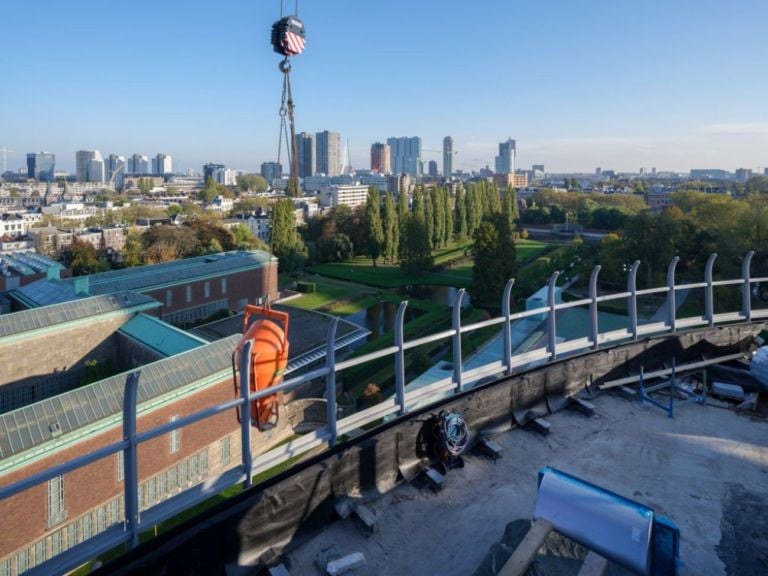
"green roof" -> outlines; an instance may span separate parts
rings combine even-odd
[[[128,373],[126,372],[0,415],[0,462],[62,437],[111,417],[120,415],[122,411],[124,388]],[[141,373],[138,390],[138,401],[139,407],[163,396],[204,380],[231,368],[232,353],[241,337],[236,335],[139,368]]]
[[[141,294],[130,292],[119,292],[114,294],[95,296],[13,313],[0,315],[0,338],[52,327],[56,325],[95,317],[108,313],[122,310],[135,312],[157,307],[162,305],[152,298]]]
[[[176,355],[206,345],[207,341],[188,332],[180,330],[154,317],[144,314],[137,314],[120,328],[118,332],[127,336],[135,341],[165,357]]]
[[[183,284],[199,279],[226,275],[237,271],[263,267],[271,261],[276,263],[277,259],[262,251],[232,251],[156,264],[92,274],[88,276],[90,294],[104,294],[124,290],[144,291],[170,285]],[[74,283],[74,278],[66,281]]]

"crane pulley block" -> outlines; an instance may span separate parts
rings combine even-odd
[[[274,51],[281,54],[287,58],[301,54],[304,49],[306,41],[306,35],[303,22],[295,16],[288,16],[282,18],[272,25],[271,41]]]

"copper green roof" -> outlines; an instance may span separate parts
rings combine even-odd
[[[167,357],[194,349],[206,345],[207,341],[188,332],[181,330],[154,317],[144,314],[138,314],[120,327],[119,332],[162,356]]]

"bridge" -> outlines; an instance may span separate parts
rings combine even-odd
[[[158,567],[170,541],[181,551],[201,528],[187,523],[169,537],[142,545],[138,535],[231,487],[240,485],[245,491],[203,518],[206,529],[237,532],[238,545],[222,553],[232,565],[251,566],[264,562],[269,550],[280,549],[328,492],[307,490],[302,480],[319,485],[319,476],[332,474],[326,489],[337,494],[371,484],[383,491],[398,483],[398,474],[418,464],[414,419],[446,407],[464,411],[472,430],[494,430],[525,425],[542,413],[553,412],[584,390],[594,393],[640,379],[640,373],[669,373],[670,358],[674,358],[678,370],[695,369],[734,358],[746,357],[768,311],[754,304],[753,290],[768,277],[751,277],[752,251],[744,256],[740,277],[714,280],[715,254],[708,258],[702,282],[676,284],[677,257],[668,265],[666,285],[645,289],[637,289],[638,261],[628,268],[626,291],[608,294],[599,293],[599,265],[592,270],[587,298],[558,304],[555,294],[560,273],[555,272],[548,281],[548,301],[545,308],[512,313],[510,300],[514,279],[505,286],[499,317],[464,325],[460,314],[463,291],[458,292],[450,329],[409,341],[404,338],[405,301],[398,308],[392,346],[357,358],[337,359],[335,347],[336,321],[329,325],[324,365],[257,394],[248,391],[249,362],[242,363],[239,397],[144,431],[137,432],[137,397],[141,373],[127,374],[123,404],[123,440],[0,488],[0,503],[47,481],[121,452],[124,456],[124,520],[25,572],[31,574],[63,573],[122,545],[129,551],[112,569],[133,572],[143,565],[147,574]],[[224,473],[140,512],[137,453],[141,444],[237,408],[241,414],[241,454]],[[251,402],[270,394],[293,392],[318,379],[326,381],[326,422],[318,429],[258,455],[251,452]],[[379,403],[339,419],[336,401],[336,378],[346,370],[383,358],[390,358],[395,368],[395,394]],[[433,342],[451,342],[453,367],[447,377],[412,391],[406,388],[405,352]],[[502,358],[466,371],[462,353],[462,335],[476,330],[495,326],[502,332]],[[543,315],[545,337],[539,347],[514,355],[510,328],[514,322]],[[584,327],[584,335],[564,341],[558,337],[558,314],[575,307],[588,310],[589,321]],[[598,312],[600,304],[625,301],[628,315],[626,328],[601,331]],[[703,292],[704,313],[678,318],[677,297],[682,293]],[[645,297],[664,298],[664,315],[641,321],[638,302]],[[736,310],[719,311],[716,290],[739,290],[740,304]],[[253,477],[296,458],[300,463],[262,485],[253,485]],[[250,510],[267,506],[258,518],[281,518],[280,522],[242,525]],[[267,489],[275,498],[267,504],[262,497]]]

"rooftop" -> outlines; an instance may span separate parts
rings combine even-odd
[[[362,551],[367,565],[354,571],[354,576],[385,574],[419,574],[468,575],[475,573],[492,545],[502,539],[506,525],[516,519],[532,519],[537,492],[537,471],[544,466],[553,466],[653,508],[656,512],[672,519],[681,530],[681,555],[688,574],[761,574],[768,556],[768,521],[762,512],[768,504],[768,421],[713,405],[688,405],[677,410],[673,419],[648,404],[628,401],[605,393],[593,401],[597,414],[590,418],[568,409],[546,417],[551,424],[551,433],[545,437],[519,428],[492,437],[503,448],[503,457],[495,462],[476,455],[465,456],[465,468],[449,470],[445,486],[439,493],[404,483],[384,495],[369,496],[368,506],[378,515],[374,536],[364,535],[352,518],[335,521],[285,557],[292,576],[317,576],[314,560],[321,551],[335,544],[343,555]]]
[[[225,273],[231,273],[241,269],[249,269],[255,266],[262,267],[271,261],[276,263],[277,259],[262,251],[233,251],[156,264],[89,275],[89,291],[93,294],[102,294],[125,290],[142,291],[194,280],[206,277],[213,277]],[[75,279],[69,281],[74,283]]]
[[[90,318],[111,312],[120,311],[140,311],[159,306],[157,301],[147,296],[132,292],[118,292],[113,294],[88,297],[75,301],[54,304],[38,308],[0,315],[0,338],[51,327],[55,325]]]
[[[104,427],[121,425],[124,388],[126,377],[123,373],[4,414],[0,415],[0,471],[17,464],[12,458],[53,440],[66,442],[69,434],[82,436],[93,432],[91,426],[101,422]],[[138,391],[139,414],[142,404],[171,393],[182,393],[185,387],[201,382],[224,371],[231,371],[232,353],[240,337],[233,336],[141,367],[141,374]],[[36,454],[28,454],[31,459]]]

